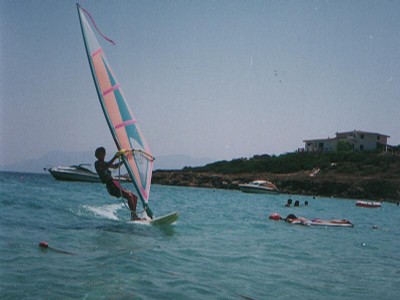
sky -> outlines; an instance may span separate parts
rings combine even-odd
[[[169,155],[189,155],[195,158],[207,157],[217,160],[250,157],[257,154],[283,154],[304,147],[303,140],[332,137],[340,131],[362,130],[387,134],[391,145],[400,145],[400,1],[173,1],[80,1],[91,14],[102,33],[116,42],[115,47],[98,37],[128,102],[155,157]],[[98,101],[86,56],[75,1],[42,1],[0,0],[0,165],[38,158],[51,151],[92,151],[101,144],[111,151],[116,150]]]

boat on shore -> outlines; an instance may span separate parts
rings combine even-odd
[[[271,182],[264,180],[256,180],[249,183],[243,184],[239,184],[239,188],[242,192],[249,193],[259,193],[263,194],[268,193],[278,193],[279,191],[277,187]]]
[[[373,208],[377,208],[381,207],[382,203],[381,202],[367,201],[356,201],[356,206],[360,207]]]
[[[96,173],[88,168],[91,164],[78,164],[80,165],[62,166],[48,168],[43,170],[47,170],[56,180],[67,181],[77,181],[88,182],[101,183],[100,179]],[[122,181],[129,181],[129,178],[125,176],[116,176],[115,179]]]

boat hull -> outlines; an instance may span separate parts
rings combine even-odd
[[[245,193],[249,193],[264,194],[275,194],[279,192],[276,190],[269,189],[261,187],[256,187],[245,185],[239,185],[240,190]]]
[[[97,175],[85,174],[80,174],[62,171],[49,170],[50,174],[57,180],[66,181],[78,181],[89,182],[100,183],[100,179]]]
[[[382,202],[371,202],[361,201],[357,201],[356,204],[356,206],[360,207],[373,208],[380,208],[382,204],[380,203]]]

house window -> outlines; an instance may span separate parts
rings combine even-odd
[[[364,145],[360,145],[360,149],[361,151],[364,150]]]
[[[378,134],[377,136],[377,140],[380,140],[380,136]]]
[[[361,134],[360,137],[362,139],[364,139],[364,134]]]

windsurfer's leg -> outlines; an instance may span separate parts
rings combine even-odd
[[[129,200],[131,203],[133,212],[134,211],[136,211],[137,205],[137,200],[138,198],[134,194],[130,192],[129,194],[130,200]]]
[[[122,195],[126,200],[127,198],[128,205],[131,211],[131,217],[133,220],[138,219],[138,217],[136,213],[137,201],[137,197],[131,192],[123,189],[122,191]]]

